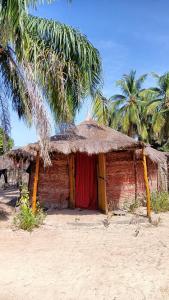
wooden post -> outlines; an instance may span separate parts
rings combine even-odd
[[[151,207],[150,192],[148,177],[147,166],[146,156],[144,151],[144,147],[142,150],[143,160],[144,175],[144,179],[146,191],[147,208],[147,216],[150,220],[151,218]]]
[[[35,174],[34,178],[33,189],[32,206],[32,210],[34,214],[36,211],[37,194],[38,179],[39,177],[39,166],[40,156],[39,151],[37,152],[36,161]]]
[[[134,150],[133,153],[134,168],[134,172],[135,184],[135,204],[137,201],[137,165],[136,154],[136,150]]]
[[[108,214],[107,198],[106,189],[106,169],[105,154],[103,153],[99,153],[98,156],[98,199],[99,207],[104,213]]]
[[[69,181],[70,191],[69,202],[69,206],[70,208],[74,208],[75,206],[75,157],[73,153],[71,155],[70,153],[69,160]]]

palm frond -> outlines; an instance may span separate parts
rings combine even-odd
[[[116,94],[110,97],[110,101],[115,101],[122,100],[126,100],[126,97],[124,95]]]
[[[2,131],[6,134],[4,135],[10,135],[11,128],[10,119],[8,103],[8,100],[3,90],[2,91],[2,86],[1,84],[0,99],[0,127],[4,130]]]
[[[139,90],[140,90],[147,77],[147,74],[144,74],[138,78],[135,83],[136,89]]]
[[[107,99],[103,96],[101,92],[97,92],[94,98],[94,100],[92,108],[93,115],[94,119],[95,119],[101,124],[108,125],[109,121],[109,109],[108,107],[109,103]]]

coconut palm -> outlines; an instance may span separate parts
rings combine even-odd
[[[95,118],[99,124],[103,124],[109,126],[110,124],[110,117],[109,100],[99,91],[98,90],[95,94],[95,95],[92,108],[93,116],[94,120]]]
[[[112,126],[127,134],[132,137],[138,136],[142,138],[143,140],[147,139],[147,131],[146,126],[142,119],[141,110],[143,114],[145,103],[143,99],[143,93],[146,91],[142,88],[143,82],[144,84],[147,75],[145,74],[136,79],[136,71],[132,70],[129,74],[124,74],[121,80],[117,80],[117,86],[121,88],[122,94],[118,94],[111,97],[112,105],[112,111],[111,122]]]
[[[90,94],[93,95],[97,87],[100,83],[101,66],[99,53],[87,39],[84,35],[71,27],[52,20],[48,20],[30,15],[28,11],[30,6],[34,6],[38,3],[44,1],[32,0],[0,0],[0,24],[1,28],[0,37],[0,75],[2,80],[3,92],[1,95],[2,101],[6,101],[7,97],[12,100],[13,109],[18,113],[19,118],[23,118],[29,125],[33,120],[40,137],[40,142],[45,155],[48,147],[48,138],[50,131],[48,117],[44,105],[44,99],[48,102],[51,108],[57,122],[65,121],[69,121],[73,119],[78,108],[80,107],[81,99]],[[4,89],[7,94],[3,97]]]
[[[141,88],[147,76],[146,74],[142,75],[137,80],[136,75],[136,71],[132,71],[127,75],[123,75],[122,79],[117,81],[117,86],[121,88],[122,94],[117,94],[108,99],[102,96],[100,92],[95,99],[93,110],[94,116],[97,120],[125,133],[132,137],[137,136],[139,139],[146,140],[148,139],[148,134],[147,125],[148,117],[146,113],[146,107],[148,96],[148,91]]]
[[[168,72],[161,76],[155,73],[153,73],[154,78],[157,80],[157,86],[153,88],[149,89],[154,92],[153,98],[150,102],[147,109],[148,113],[152,115],[152,125],[156,140],[157,139],[159,143],[159,144],[163,145],[168,142],[169,136],[169,72]]]

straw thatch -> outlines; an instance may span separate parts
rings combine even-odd
[[[167,159],[166,154],[165,152],[159,151],[153,148],[149,145],[147,145],[145,149],[145,153],[147,157],[148,156],[150,159],[151,160],[156,163],[166,163]]]
[[[0,170],[7,169],[7,170],[11,170],[15,168],[14,161],[5,155],[1,156],[0,157]]]
[[[64,134],[59,134],[51,137],[50,142],[50,152],[57,152],[67,154],[78,152],[85,152],[89,154],[106,153],[112,151],[140,148],[143,146],[143,143],[135,140],[115,130],[108,127],[99,125],[95,121],[91,120],[82,122],[79,126],[73,126],[67,130]],[[24,147],[14,150],[9,154],[12,156],[25,157],[29,158],[34,157],[39,149],[39,143],[32,143]]]
[[[85,152],[89,154],[108,153],[106,152],[122,150],[139,149],[145,147],[145,153],[153,162],[158,163],[166,163],[166,153],[154,149],[149,145],[146,146],[143,142],[137,141],[132,138],[113,129],[102,125],[98,125],[94,120],[88,120],[90,121],[85,121],[80,124],[76,126],[72,126],[63,134],[59,134],[51,137],[50,142],[50,152],[57,152],[67,154],[78,152]],[[34,159],[39,149],[39,143],[31,143],[24,147],[19,148],[14,150],[9,153],[9,156],[15,158]],[[138,156],[142,154],[139,150],[137,150]]]

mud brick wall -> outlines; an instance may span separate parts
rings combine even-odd
[[[52,156],[52,166],[44,168],[42,160],[40,163],[39,175],[38,188],[38,194],[37,192],[38,201],[46,207],[57,208],[67,208],[68,206],[69,194],[69,180],[68,161],[68,157],[64,155],[60,154],[56,154]],[[32,167],[32,171],[31,173],[29,186],[31,195],[32,195],[33,187],[33,182],[35,171],[35,163]]]
[[[148,157],[147,159],[147,166],[149,183],[150,191],[152,192],[158,190],[158,166],[157,164],[152,162]],[[138,198],[142,198],[145,197],[145,188],[143,170],[143,165],[141,160],[137,160],[136,169],[137,187],[137,196]]]
[[[145,196],[145,187],[143,173],[143,165],[141,160],[136,160],[135,165],[133,158],[133,151],[125,151],[121,152],[108,153],[106,156],[106,180],[107,198],[110,209],[122,208],[134,202],[136,198],[136,194],[138,199],[143,199]],[[158,184],[158,170],[157,165],[153,163],[147,158],[148,175],[149,177],[150,191],[157,190]]]

